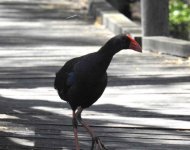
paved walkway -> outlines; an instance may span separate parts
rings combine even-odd
[[[70,58],[98,50],[100,46],[108,40],[113,34],[99,25],[93,23],[93,20],[89,19],[85,13],[78,4],[78,0],[30,0],[1,0],[0,5],[0,55],[1,59],[0,68],[0,150],[19,150],[23,149],[48,150],[69,150],[74,149],[73,135],[71,123],[71,111],[67,103],[61,101],[53,87],[55,72]],[[111,150],[190,150],[190,83],[190,61],[184,59],[145,52],[143,54],[127,51],[122,51],[115,56],[109,68],[108,72],[110,76],[108,86],[104,94],[95,105],[84,111],[83,116],[93,127],[105,144]],[[90,138],[86,132],[80,126],[80,144],[82,149],[86,150],[90,149]],[[65,20],[65,18],[73,15],[77,15],[77,17]]]

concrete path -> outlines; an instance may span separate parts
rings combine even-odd
[[[75,148],[73,140],[73,135],[71,123],[71,111],[68,104],[61,100],[53,88],[53,83],[56,71],[63,65],[65,61],[77,56],[98,50],[114,34],[97,24],[87,16],[85,11],[80,9],[79,0],[61,0],[57,1],[49,0],[1,0],[0,5],[0,55],[1,59],[0,68],[0,150],[19,150],[23,149],[48,150],[70,150]],[[109,150],[124,150],[128,149],[135,150],[190,150],[190,74],[190,61],[186,59],[150,53],[145,51],[141,54],[129,51],[120,51],[114,58],[108,70],[109,78],[109,84],[104,94],[98,101],[98,102],[84,112],[83,117],[89,122],[105,144]],[[89,136],[82,127],[79,127],[81,149],[87,150],[90,149],[91,140]],[[71,19],[64,19],[71,16]],[[73,15],[77,16],[72,18]]]

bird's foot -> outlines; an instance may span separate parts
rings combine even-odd
[[[96,147],[95,146],[96,150],[108,150],[104,145],[100,139],[99,137],[95,137],[94,139],[93,137],[91,150],[95,149],[94,148],[95,145]]]

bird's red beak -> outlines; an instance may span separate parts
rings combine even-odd
[[[129,49],[131,49],[138,52],[142,52],[142,48],[141,47],[135,39],[134,39],[129,35],[127,35],[131,42],[130,41]]]

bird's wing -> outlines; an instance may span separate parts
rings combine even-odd
[[[71,72],[67,74],[67,78],[66,82],[67,86],[71,86],[76,83],[76,76],[74,72]]]
[[[75,79],[75,75],[73,71],[74,65],[78,62],[79,58],[75,58],[73,59],[72,59],[65,63],[65,64],[56,74],[56,76],[54,84],[54,88],[57,89],[58,93],[62,95],[63,96],[59,96],[63,99],[66,99],[66,96],[69,89],[75,82],[76,78]]]

